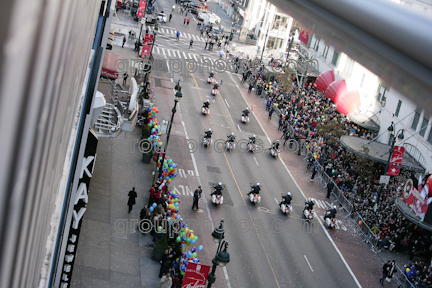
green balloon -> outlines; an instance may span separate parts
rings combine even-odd
[[[198,236],[195,236],[194,240],[197,241],[198,241]]]
[[[177,242],[181,242],[181,237],[179,235],[176,239]]]
[[[190,243],[191,239],[190,238],[186,238],[186,242],[189,243]]]
[[[160,142],[159,141],[158,146],[162,146],[163,144],[164,143]]]
[[[197,257],[197,253],[195,251],[193,254],[192,252],[192,257],[196,258]]]
[[[161,232],[162,231],[162,227],[160,225],[158,228],[158,232]]]

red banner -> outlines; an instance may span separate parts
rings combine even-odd
[[[432,202],[432,176],[429,176],[424,186],[424,188],[420,183],[418,189],[415,188],[413,184],[413,180],[410,179],[406,182],[403,193],[403,199],[412,210],[420,219],[420,220],[432,225],[432,211],[427,210]],[[419,178],[419,183],[421,180]]]
[[[211,267],[207,265],[198,264],[190,262],[189,262],[187,266],[187,269],[185,273],[181,288],[204,288],[206,287],[207,279]]]
[[[390,160],[389,169],[388,167],[387,175],[394,176],[398,176],[399,174],[400,169],[403,156],[405,148],[400,146],[394,146],[394,150]]]
[[[154,35],[152,34],[146,33],[144,39],[144,44],[143,42],[144,46],[146,44],[151,44],[153,41]]]
[[[141,53],[141,58],[145,58],[145,56],[149,56],[150,55],[151,45],[146,45],[148,44],[144,45],[143,45]]]
[[[140,1],[139,6],[137,12],[137,17],[141,18],[144,17],[146,5],[146,1]]]
[[[299,40],[302,42],[306,45],[308,45],[308,43],[310,35],[308,31],[306,31],[303,27],[299,36]]]

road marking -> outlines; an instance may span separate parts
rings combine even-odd
[[[166,49],[169,57],[171,57],[170,50],[168,49]]]
[[[318,216],[318,218],[317,218],[324,232],[340,257],[343,262],[347,268],[347,269],[353,278],[355,282],[360,288],[362,287],[346,261],[342,254],[336,245],[321,221]],[[306,201],[307,198],[295,179],[285,164],[281,157],[279,157],[279,159],[286,170],[292,179],[297,188],[300,192]],[[266,132],[263,128],[258,118],[257,121],[260,127],[265,134],[270,143],[271,143],[271,141]],[[243,95],[240,90],[240,93],[245,102],[248,103]],[[235,81],[232,77],[232,74],[229,74],[232,80]]]
[[[230,107],[226,99],[224,99],[227,106]]]
[[[275,198],[274,198],[277,204],[279,204],[278,200]]]
[[[308,260],[305,254],[304,257],[306,260],[312,272],[314,272],[311,266],[311,265]]]
[[[242,131],[239,125],[237,125],[240,132],[241,131]]]
[[[258,167],[259,165],[255,157],[253,157],[257,165]]]

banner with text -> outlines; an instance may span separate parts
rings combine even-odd
[[[310,35],[308,31],[303,28],[302,29],[299,36],[299,40],[305,44],[306,45],[308,45],[308,43]]]
[[[137,12],[137,17],[141,18],[144,17],[146,5],[146,1],[140,1],[139,6]]]
[[[207,279],[211,267],[207,265],[197,264],[198,263],[189,262],[187,266],[187,269],[185,273],[181,288],[204,288],[206,287]]]
[[[403,158],[405,148],[400,146],[395,146],[394,149],[393,153],[391,157],[389,167],[387,173],[387,175],[394,176],[398,176],[399,174],[400,169],[402,160]]]

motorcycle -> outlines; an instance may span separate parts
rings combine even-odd
[[[245,123],[249,122],[249,117],[247,116],[242,115],[242,119],[241,119],[243,123]]]
[[[219,91],[220,90],[214,88],[211,90],[211,94],[215,96],[218,95]]]
[[[221,195],[212,195],[212,201],[214,204],[221,205],[223,204],[223,196]]]
[[[206,146],[210,146],[212,142],[212,139],[210,138],[204,138],[203,141],[203,145]]]
[[[336,221],[335,220],[335,219],[327,217],[326,219],[325,217],[325,221],[324,221],[327,227],[330,228],[335,228]],[[331,212],[326,212],[325,215],[326,216]]]
[[[230,151],[234,150],[235,148],[235,143],[233,142],[228,142],[227,140],[226,145],[226,149]]]
[[[250,143],[248,143],[248,151],[251,152],[255,152],[256,148],[256,144]]]
[[[249,199],[252,204],[259,204],[261,199],[260,195],[258,194],[253,194],[253,193],[249,195]]]
[[[292,213],[292,206],[290,205],[285,204],[281,204],[280,207],[283,214],[287,215]],[[282,202],[284,198],[283,199],[283,195],[282,194],[282,198],[281,202]]]
[[[202,107],[202,110],[201,110],[203,114],[208,115],[210,113],[210,109],[208,108]]]
[[[270,150],[271,155],[276,158],[277,157],[279,156],[280,151],[278,150],[276,150],[272,148]]]
[[[307,219],[311,220],[315,218],[315,212],[314,210],[310,211],[308,209],[304,209],[304,212],[303,212],[306,219]]]
[[[209,83],[213,84],[214,82],[214,81],[213,77],[209,77],[207,80],[207,83]]]

